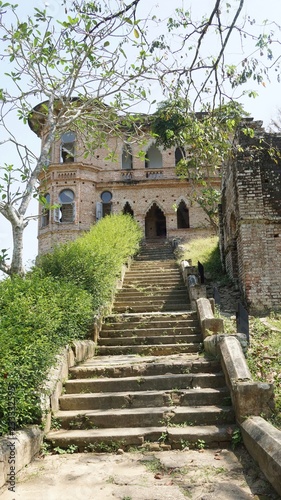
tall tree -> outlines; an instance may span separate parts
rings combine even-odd
[[[192,104],[192,109],[198,111],[201,106],[210,110],[233,99],[237,100],[244,95],[255,97],[258,92],[245,84],[251,82],[265,87],[270,81],[273,75],[280,82],[280,39],[279,35],[281,27],[275,20],[258,19],[258,10],[250,16],[245,10],[247,6],[245,0],[213,0],[207,13],[204,1],[196,6],[192,4],[188,10],[182,7],[176,9],[173,16],[167,19],[167,31],[152,42],[152,50],[160,47],[169,54],[161,68],[161,81],[166,93],[166,97],[175,96],[175,88],[182,93],[181,97],[187,96]],[[195,18],[194,11],[201,12],[202,16]]]
[[[85,152],[106,141],[107,134],[120,132],[120,112],[124,113],[132,101],[145,98],[141,80],[142,75],[152,70],[153,62],[147,64],[145,53],[145,34],[142,22],[137,19],[137,8],[140,0],[134,0],[126,5],[120,0],[114,1],[114,10],[107,6],[107,2],[95,2],[82,0],[71,2],[65,1],[65,14],[63,19],[57,21],[47,14],[46,10],[35,8],[32,16],[20,20],[17,12],[18,6],[0,2],[0,28],[2,48],[2,64],[8,60],[11,69],[6,76],[8,80],[7,87],[0,89],[2,137],[1,145],[14,147],[18,154],[18,165],[1,164],[0,213],[11,223],[13,235],[13,253],[10,266],[4,249],[0,258],[0,269],[8,274],[25,274],[22,258],[23,232],[28,222],[27,210],[31,199],[36,193],[39,174],[48,166],[50,148],[58,133],[74,126],[87,133],[85,137]],[[36,156],[13,132],[14,126],[9,126],[9,116],[16,113],[19,120],[33,125],[45,124],[38,132],[44,134],[40,156]],[[126,55],[129,46],[134,55],[134,64],[129,62]],[[9,26],[8,21],[12,15],[13,19]],[[34,105],[41,102],[33,111]]]
[[[139,127],[139,122],[128,112],[131,104],[149,99],[149,81],[158,81],[166,99],[178,97],[185,100],[188,95],[191,110],[213,111],[233,98],[233,91],[237,89],[255,96],[254,92],[241,87],[250,79],[264,85],[272,67],[279,77],[278,57],[274,60],[273,47],[280,42],[274,35],[273,28],[280,29],[276,24],[265,23],[263,27],[256,29],[254,18],[243,19],[244,0],[237,0],[231,5],[225,0],[213,0],[211,11],[196,20],[191,10],[177,9],[167,22],[144,15],[141,21],[138,16],[139,8],[145,6],[145,0],[113,0],[106,2],[83,0],[61,0],[64,10],[59,21],[42,9],[35,8],[32,16],[20,16],[17,6],[0,0],[0,50],[1,68],[8,65],[8,70],[2,80],[7,82],[0,90],[1,136],[0,146],[14,148],[18,155],[18,162],[14,165],[0,163],[0,212],[11,224],[13,235],[13,253],[10,265],[4,248],[0,257],[0,269],[8,274],[24,274],[22,254],[24,230],[29,221],[27,210],[32,196],[38,196],[38,175],[48,167],[50,146],[61,131],[75,126],[85,138],[85,155],[97,145],[105,144],[109,133],[120,134],[120,113],[132,132]],[[44,123],[44,138],[41,152],[38,156],[16,135],[10,116],[25,123]],[[236,35],[241,42],[240,60],[229,60],[228,46]],[[243,45],[245,40],[251,41],[246,54]],[[201,8],[201,3],[196,2],[196,8]]]

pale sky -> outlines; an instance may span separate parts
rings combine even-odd
[[[268,126],[271,119],[275,117],[279,106],[281,109],[280,84],[274,81],[274,74],[271,82],[265,82],[265,86],[250,86],[259,92],[259,96],[254,99],[244,97],[239,101],[244,104],[245,110],[251,114],[256,120],[263,120],[264,126]],[[175,0],[172,2],[169,0],[141,0],[140,17],[149,12],[163,18],[171,16],[174,9],[183,6],[186,10],[190,8],[193,13],[199,14],[193,17],[200,17],[200,13],[209,13],[214,5],[215,0]],[[272,19],[281,25],[281,0],[245,0],[244,15],[248,15],[255,18],[257,25],[266,19]],[[25,231],[24,250],[24,260],[27,265],[34,260],[37,254],[37,221],[29,222],[29,224]],[[26,15],[27,11],[32,14],[32,7],[36,7],[41,8],[45,5],[50,15],[60,19],[61,9],[59,0],[52,0],[45,2],[41,0],[18,0],[22,15]],[[33,132],[30,131],[28,125],[24,126],[19,122],[15,121],[13,125],[13,131],[18,133],[21,141],[25,143],[37,153],[40,148],[40,142]],[[11,250],[12,245],[10,224],[0,214],[0,249],[5,248]],[[12,163],[17,161],[10,155],[10,147],[1,146],[0,155],[0,167],[2,162]],[[239,47],[234,44],[229,48],[229,58],[233,58],[234,64],[241,56]],[[162,97],[155,83],[152,89],[152,98],[161,101]],[[37,214],[37,202],[33,201],[28,214],[33,215]],[[1,64],[0,87],[4,72],[8,70]],[[229,3],[238,4],[238,0],[229,0]],[[281,35],[279,32],[280,40],[280,56],[281,54]],[[247,45],[246,39],[244,44]]]

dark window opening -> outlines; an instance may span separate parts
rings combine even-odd
[[[111,204],[112,197],[112,193],[109,191],[104,191],[101,193],[102,207],[102,217],[104,217],[111,214],[112,208],[112,202]]]
[[[186,159],[186,153],[184,148],[182,147],[177,147],[175,151],[175,164],[177,165],[181,160]]]
[[[125,214],[131,215],[132,217],[134,216],[134,212],[131,207],[129,203],[127,201],[123,209],[122,213]]]
[[[104,217],[111,214],[112,207],[112,203],[103,203],[103,212],[102,216]]]
[[[64,133],[61,137],[61,162],[64,163],[70,163],[74,162],[75,156],[75,142],[76,138],[74,133],[72,132],[66,132],[68,133]]]
[[[129,170],[133,168],[133,159],[131,147],[129,145],[125,145],[123,149],[122,156],[122,169],[127,170]]]
[[[177,212],[177,228],[180,229],[190,228],[189,217],[189,211],[184,201],[181,201],[178,207]]]
[[[75,219],[75,204],[74,200],[75,196],[73,191],[69,189],[64,189],[59,195],[60,208],[59,210],[58,221],[62,223],[69,222],[73,222]]]
[[[44,206],[42,208],[41,222],[41,226],[42,228],[48,226],[50,221],[50,210],[48,207]],[[50,194],[47,193],[44,197],[47,205],[51,204],[50,203]]]

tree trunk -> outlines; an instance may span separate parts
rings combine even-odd
[[[17,274],[23,276],[25,273],[25,269],[23,263],[23,236],[25,225],[23,222],[22,224],[16,225],[12,224],[13,244],[13,252],[11,265],[10,270],[10,275]]]

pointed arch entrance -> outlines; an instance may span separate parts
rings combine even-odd
[[[154,238],[166,238],[166,218],[164,213],[156,203],[154,203],[148,211],[145,218],[145,235],[147,239]]]
[[[123,214],[127,214],[132,216],[133,218],[134,216],[134,212],[129,203],[130,202],[126,202],[122,211]]]

